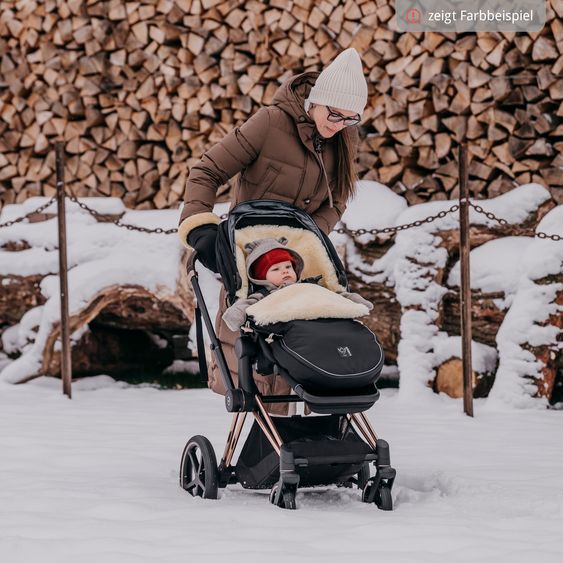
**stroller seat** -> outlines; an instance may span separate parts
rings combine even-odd
[[[288,382],[299,397],[304,400],[314,413],[357,412],[368,409],[380,396],[374,384],[382,369],[384,359],[383,350],[375,334],[356,319],[368,314],[369,310],[365,305],[350,300],[339,294],[342,290],[338,274],[317,236],[310,238],[311,232],[293,227],[258,225],[246,227],[236,234],[237,254],[250,238],[280,234],[288,239],[288,247],[293,249],[297,246],[304,261],[306,272],[317,279],[319,283],[298,283],[276,290],[248,308],[245,340],[253,340],[256,344],[256,371],[263,375],[279,374]],[[242,286],[247,292],[246,268],[238,268]],[[238,266],[246,262],[242,259],[237,261]],[[235,299],[243,293],[238,290]]]

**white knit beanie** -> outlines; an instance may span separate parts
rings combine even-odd
[[[354,48],[348,48],[339,54],[319,75],[305,104],[306,111],[311,103],[329,106],[333,108],[351,111],[362,114],[367,102],[368,92],[367,83],[363,73],[362,64],[359,54]]]

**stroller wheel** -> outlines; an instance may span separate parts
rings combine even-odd
[[[380,485],[376,493],[375,498],[375,503],[379,509],[387,511],[393,511],[393,503],[392,499],[391,490],[388,486],[384,485]]]
[[[362,502],[373,502],[379,509],[387,511],[393,511],[393,504],[391,490],[387,484],[381,482],[374,495],[372,490],[374,486],[373,482],[370,479],[363,490],[362,498]]]
[[[198,496],[208,499],[217,499],[218,495],[218,474],[216,457],[212,445],[206,437],[199,435],[191,438],[185,446],[182,456],[180,470],[180,486],[193,496]]]
[[[280,491],[280,484],[276,483],[272,488],[269,497],[270,503],[282,508],[289,509],[293,510],[296,509],[296,487],[291,487],[283,486]]]

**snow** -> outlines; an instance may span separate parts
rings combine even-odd
[[[550,199],[551,195],[546,188],[536,183],[530,183],[516,187],[510,191],[488,200],[479,200],[469,199],[474,203],[482,207],[484,211],[493,213],[499,218],[505,219],[509,224],[518,224],[522,222],[542,204]],[[449,209],[452,205],[457,204],[459,200],[447,200],[445,201],[433,201],[412,206],[405,210],[398,218],[396,224],[405,224]],[[437,222],[442,229],[453,228],[459,228],[458,211],[434,222],[434,227],[422,227],[434,230]],[[470,208],[469,219],[471,224],[483,224],[491,226],[498,226],[497,222]]]
[[[439,365],[434,344],[440,341],[436,323],[443,296],[448,289],[437,280],[438,271],[445,267],[448,255],[436,230],[459,229],[459,214],[455,212],[428,224],[398,232],[394,244],[386,254],[370,264],[365,263],[352,237],[346,237],[346,265],[349,271],[367,284],[382,283],[394,287],[395,295],[402,308],[400,327],[401,337],[398,347],[398,367],[401,374],[400,396],[407,401],[429,391],[427,385],[435,377],[435,367]],[[563,249],[562,243],[524,237],[508,237],[485,245],[472,251],[472,279],[472,287],[492,291],[500,288],[507,293],[504,301],[499,300],[499,306],[507,307],[519,292],[521,275],[525,277],[526,272],[562,272],[561,260],[556,258]],[[519,224],[551,197],[549,193],[542,185],[532,183],[518,187],[493,199],[475,202],[488,212],[492,212],[510,224]],[[553,327],[538,327],[533,324],[554,310],[550,300],[556,288],[551,286],[543,292],[527,293],[528,308],[535,309],[533,322],[527,313],[526,320],[515,329],[524,338],[529,335],[529,342],[552,342],[556,332]],[[408,207],[395,218],[395,225],[407,224],[450,209],[458,200],[435,201]],[[537,228],[541,231],[556,235],[563,224],[563,207],[559,206],[546,215]],[[538,374],[538,367],[530,363],[530,353],[519,349],[519,377],[527,377]],[[515,350],[509,346],[499,363],[509,365],[503,377],[510,379]],[[496,222],[470,208],[470,223],[498,226]],[[527,382],[523,389],[519,384],[514,394],[528,393],[523,402],[533,401],[529,395],[531,388]],[[459,283],[458,265],[448,280],[451,284]],[[526,308],[526,298],[521,297],[519,307]]]
[[[526,258],[525,263],[527,276],[531,279],[538,279],[549,275],[561,273],[563,258],[563,247],[560,241],[553,241],[549,239],[534,238],[535,244],[526,254]],[[542,232],[552,235],[556,235],[563,236],[563,205],[559,205],[544,216],[536,228],[536,232]]]
[[[433,345],[435,364],[436,367],[452,358],[462,358],[462,341],[460,336],[449,336],[444,332],[439,332],[433,340]],[[471,347],[472,367],[475,372],[480,374],[487,373],[494,373],[496,368],[498,355],[496,350],[492,347],[472,340]]]
[[[71,315],[77,312],[105,288],[114,285],[140,285],[149,291],[173,296],[176,291],[181,258],[183,250],[175,233],[169,235],[152,233],[148,234],[117,227],[110,223],[99,223],[77,205],[67,199],[66,210],[69,276],[69,307]],[[58,265],[58,242],[57,219],[53,218],[47,221],[32,223],[23,222],[0,230],[0,247],[8,241],[26,241],[32,248],[16,252],[0,250],[0,276],[26,276],[37,274],[44,276],[40,284],[41,292],[48,299],[45,304],[27,312],[19,324],[4,333],[3,342],[10,354],[24,352],[20,357],[5,367],[0,376],[4,381],[17,382],[36,374],[39,368],[43,349],[54,324],[60,320],[60,307]],[[79,198],[85,204],[101,213],[120,215],[120,223],[152,229],[159,228],[176,229],[181,210],[127,210],[119,198]],[[220,285],[217,277],[199,265],[200,279],[212,319],[217,314]],[[49,198],[30,198],[22,204],[4,206],[0,222],[8,221],[21,216],[47,202]],[[218,203],[213,210],[221,216],[228,211],[229,203]],[[56,206],[51,205],[47,212],[56,213]],[[195,343],[195,325],[191,337]]]
[[[463,416],[461,402],[430,395],[405,405],[394,390],[383,390],[381,399],[368,413],[377,433],[390,442],[392,462],[398,473],[393,492],[395,511],[386,513],[361,502],[358,490],[327,487],[298,491],[296,511],[285,511],[268,504],[268,491],[245,491],[237,485],[222,490],[219,501],[194,499],[178,487],[178,468],[183,445],[193,434],[205,434],[221,457],[230,421],[221,398],[207,390],[166,391],[148,387],[131,387],[102,376],[74,383],[72,401],[61,395],[59,380],[42,379],[23,386],[0,385],[0,447],[3,455],[0,476],[0,560],[12,563],[137,563],[201,561],[217,563],[228,560],[252,563],[298,561],[327,563],[357,560],[393,563],[495,563],[499,561],[557,563],[563,558],[560,534],[563,524],[563,490],[560,485],[563,468],[561,411],[497,411],[485,408],[482,400],[476,401],[474,419]]]
[[[77,207],[68,206],[67,213],[69,307],[70,315],[75,314],[105,288],[114,285],[141,285],[148,290],[173,296],[176,290],[182,248],[176,235],[150,234],[120,228],[110,223],[100,223]],[[20,323],[16,339],[13,330],[6,339],[12,353],[16,341],[23,354],[4,369],[0,375],[5,381],[17,382],[36,374],[41,363],[42,352],[53,326],[60,318],[60,304],[57,244],[57,222],[56,218],[35,223],[21,223],[0,231],[0,244],[15,240],[26,240],[33,248],[16,252],[0,250],[0,275],[6,276],[40,274],[45,275],[40,284],[41,292],[47,299],[44,305],[28,311]],[[178,210],[158,211],[126,211],[120,220],[124,223],[150,228],[176,228],[179,215]],[[107,213],[122,210],[119,200],[102,205],[103,198],[82,198],[87,205]],[[11,215],[15,211],[8,209],[6,214]],[[26,204],[11,207],[26,208]]]
[[[342,217],[342,223],[352,230],[356,230],[361,228],[369,230],[375,228],[379,229],[394,226],[396,218],[407,208],[408,204],[406,199],[396,194],[386,186],[377,182],[363,180],[356,183],[357,194],[349,203]],[[356,237],[356,241],[361,244],[366,244],[373,241],[376,237],[370,234],[364,234]]]
[[[10,204],[3,207],[0,214],[0,223],[2,223],[16,219],[32,212],[39,207],[47,203],[52,198],[40,196],[38,197],[30,197],[20,204]],[[120,198],[112,197],[99,197],[93,198],[88,197],[84,198],[78,198],[78,201],[85,204],[92,209],[103,215],[122,215],[127,209]],[[87,211],[80,208],[78,204],[67,198],[65,201],[65,209],[66,213],[74,214],[78,213],[88,215]],[[57,215],[57,202],[55,200],[41,213]]]
[[[470,278],[471,288],[480,290],[484,292],[502,292],[506,295],[504,299],[495,300],[495,304],[502,309],[508,308],[511,304],[513,295],[517,289],[522,270],[522,256],[535,239],[531,237],[523,237],[509,236],[504,238],[494,239],[470,251]],[[450,287],[461,286],[460,269],[460,262],[457,261],[450,272],[447,283]]]
[[[557,293],[563,291],[563,283],[537,283],[536,281],[551,275],[561,274],[563,267],[563,243],[535,237],[526,248],[522,257],[522,272],[512,304],[497,334],[497,345],[499,353],[499,366],[489,400],[494,407],[501,403],[517,407],[528,407],[545,408],[548,400],[531,398],[538,390],[532,378],[539,377],[542,366],[525,346],[547,346],[554,352],[562,347],[561,330],[552,325],[544,326],[544,322],[552,315],[557,316],[563,314],[563,307],[556,304]],[[536,231],[563,235],[563,206],[560,205],[548,213],[538,224]]]
[[[268,491],[245,491],[239,485],[222,490],[219,501],[195,500],[178,487],[178,467],[183,447],[190,435],[205,434],[221,457],[232,415],[225,412],[223,398],[207,390],[161,390],[152,385],[131,386],[102,374],[73,382],[73,400],[62,396],[60,379],[40,378],[25,385],[7,384],[37,370],[42,344],[59,314],[59,300],[56,220],[0,228],[0,246],[9,240],[26,240],[33,248],[15,253],[0,250],[0,276],[45,274],[40,287],[48,302],[27,312],[18,324],[2,332],[3,351],[23,354],[14,362],[0,352],[0,508],[0,561],[12,563],[154,563],[244,561],[250,563],[304,561],[315,563],[380,560],[389,563],[495,563],[499,561],[555,563],[563,560],[560,532],[563,526],[563,428],[560,409],[546,409],[546,400],[531,398],[536,389],[531,379],[542,368],[523,344],[560,348],[558,329],[541,325],[549,315],[562,314],[554,299],[563,285],[539,283],[545,277],[562,273],[563,243],[536,238],[500,239],[472,251],[472,286],[487,291],[504,291],[512,302],[497,337],[497,350],[472,342],[473,365],[476,372],[489,372],[499,365],[490,398],[475,400],[475,419],[463,416],[461,401],[434,394],[425,386],[439,363],[460,354],[460,339],[438,331],[436,320],[445,288],[434,277],[448,257],[433,229],[458,227],[457,214],[450,214],[435,223],[399,233],[391,250],[371,264],[362,263],[352,238],[334,234],[346,248],[347,268],[365,281],[393,286],[403,310],[399,348],[400,390],[383,389],[380,401],[367,413],[378,435],[390,441],[392,462],[398,473],[393,493],[396,511],[387,513],[360,502],[359,490],[329,487],[299,491],[297,511],[284,511],[268,504]],[[72,314],[105,285],[138,283],[149,289],[175,291],[181,251],[176,235],[149,235],[100,224],[67,201],[67,222],[69,231],[70,305]],[[406,223],[449,208],[454,200],[407,207],[404,199],[378,183],[361,182],[358,196],[342,218],[349,228],[379,228]],[[546,190],[532,183],[479,205],[516,224],[548,198]],[[153,228],[174,228],[179,211],[125,211],[120,201],[101,198],[86,202],[102,213],[123,214],[122,222]],[[212,318],[216,315],[220,285],[215,275],[199,267],[199,278]],[[563,236],[563,205],[545,216],[536,230]],[[25,214],[41,203],[34,197],[22,205],[3,208],[0,223]],[[172,374],[197,369],[193,362],[177,361],[166,372]],[[490,223],[490,219],[471,211],[471,222]],[[220,204],[213,210],[221,216],[229,204]],[[356,242],[365,244],[374,238],[363,234]],[[385,373],[393,378],[396,372],[390,366]],[[453,271],[448,283],[458,283]]]
[[[437,279],[437,273],[445,266],[448,255],[436,230],[458,228],[458,213],[450,213],[434,222],[397,233],[393,246],[381,257],[370,264],[364,262],[357,248],[374,240],[375,236],[367,234],[355,238],[332,232],[332,242],[345,249],[346,269],[365,283],[382,283],[392,287],[402,310],[398,363],[401,379],[400,395],[405,400],[429,392],[426,384],[434,378],[443,343],[436,324],[443,296],[449,289]],[[535,391],[528,378],[538,375],[541,368],[522,346],[524,340],[533,345],[555,345],[559,332],[553,327],[539,326],[550,315],[561,313],[553,302],[559,285],[538,285],[533,280],[562,271],[562,243],[528,237],[508,237],[487,243],[471,252],[472,287],[487,292],[505,292],[505,300],[496,300],[500,308],[512,306],[499,333],[498,345],[500,378],[493,395],[512,404],[531,405],[529,394]],[[80,309],[96,293],[113,284],[139,284],[150,290],[175,291],[182,250],[175,235],[144,234],[97,222],[70,201],[67,209],[70,298],[71,313]],[[0,230],[0,246],[8,241],[25,240],[32,248],[17,253],[0,250],[0,276],[44,274],[40,288],[48,302],[28,312],[20,323],[3,333],[4,349],[10,353],[23,352],[22,356],[5,367],[0,377],[7,381],[19,381],[38,370],[42,350],[52,326],[59,319],[59,293],[56,219],[43,222],[19,224]],[[437,201],[408,207],[406,200],[378,182],[362,181],[358,183],[358,195],[350,204],[342,220],[351,229],[370,229],[404,224],[450,209],[457,201]],[[491,200],[477,201],[479,205],[511,223],[520,223],[550,197],[548,190],[537,184],[527,184]],[[138,211],[125,210],[120,201],[109,198],[83,198],[84,202],[104,213],[123,214],[121,222],[151,228],[172,228],[176,226],[180,210]],[[199,278],[211,319],[215,318],[219,301],[220,284],[216,276],[199,265]],[[559,206],[546,215],[538,227],[539,232],[562,233],[563,207]],[[34,197],[21,205],[5,206],[0,221],[20,216],[48,199]],[[499,226],[472,208],[469,216],[472,223]],[[474,362],[491,363],[490,356],[477,346],[474,352]],[[448,279],[450,285],[459,285],[459,265],[455,265]],[[214,212],[220,216],[228,212],[229,202],[215,205]],[[189,337],[195,343],[194,324]],[[452,339],[446,348],[458,347]],[[545,406],[545,400],[533,404]]]

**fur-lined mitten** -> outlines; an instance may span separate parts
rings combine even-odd
[[[247,298],[238,300],[223,313],[222,318],[225,323],[231,331],[235,332],[239,330],[246,320],[246,309],[264,297],[261,293],[254,293]]]

